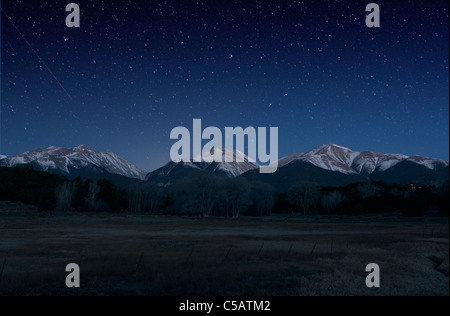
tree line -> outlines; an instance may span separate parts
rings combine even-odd
[[[292,186],[287,192],[279,193],[269,184],[257,182],[250,182],[241,177],[235,178],[218,177],[202,171],[198,171],[168,187],[160,187],[151,183],[141,182],[120,189],[108,180],[94,180],[78,178],[70,179],[66,177],[33,170],[29,168],[10,168],[0,167],[0,200],[16,201],[36,205],[39,211],[76,212],[125,212],[207,217],[211,216],[238,217],[243,215],[256,216],[266,216],[276,213],[359,215],[383,212],[401,212],[406,216],[420,216],[429,210],[439,210],[442,215],[449,215],[449,186],[448,181],[442,186],[411,187],[403,185],[390,185],[380,182],[370,182],[356,183],[341,187],[320,187],[313,184],[299,183]]]
[[[0,167],[0,200],[5,201],[9,201],[20,202],[37,206],[38,210],[44,212],[50,212],[54,211],[61,212],[75,211],[82,212],[119,212],[125,209],[128,199],[126,191],[116,188],[109,180],[102,180],[94,181],[89,179],[85,180],[79,177],[74,179],[68,179],[67,177],[34,170],[30,167],[25,166],[13,168]]]
[[[297,184],[291,187],[287,193],[278,195],[277,203],[274,207],[275,212],[283,210],[287,204],[294,207],[296,211],[306,214],[312,214],[362,215],[373,213],[378,213],[401,212],[403,215],[412,217],[421,216],[428,211],[439,211],[440,215],[449,216],[449,183],[447,180],[442,186],[422,186],[393,184],[393,185],[386,184],[382,182],[372,181],[370,182],[355,183],[342,187],[318,187],[313,185],[303,184]]]

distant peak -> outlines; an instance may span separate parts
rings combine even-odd
[[[77,149],[86,150],[90,150],[90,149],[87,145],[83,144],[75,148]]]
[[[353,153],[354,151],[350,149],[349,148],[334,144],[324,144],[314,148],[307,153],[308,155],[325,154],[326,154],[331,151],[333,152],[337,150],[339,151],[343,151]]]
[[[323,146],[327,147],[331,147],[338,148],[344,150],[352,151],[352,150],[346,147],[335,144],[330,144],[326,145]]]

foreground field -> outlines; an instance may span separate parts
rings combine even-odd
[[[238,220],[136,216],[64,215],[40,216],[31,210],[4,207],[0,209],[0,295],[256,295],[449,295],[448,269],[449,247],[449,235],[448,218],[407,219],[393,216],[331,217],[276,216],[268,218],[242,218]],[[67,289],[65,285],[65,265],[73,262],[79,264],[81,269],[81,289]],[[365,286],[366,265],[373,262],[379,264],[381,271],[381,289],[370,289]]]

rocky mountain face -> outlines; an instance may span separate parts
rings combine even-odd
[[[74,148],[51,147],[47,148],[40,148],[12,157],[5,157],[0,160],[0,166],[12,167],[29,164],[33,165],[36,170],[46,171],[66,175],[93,174],[111,174],[118,175],[130,178],[141,179],[145,179],[147,173],[113,153],[100,152],[91,149],[85,145],[82,145]]]

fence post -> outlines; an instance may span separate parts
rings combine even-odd
[[[189,254],[187,258],[185,263],[187,264],[189,261],[194,251],[195,245],[193,245],[193,246],[190,253]]]
[[[0,283],[1,285],[2,277],[6,263],[7,258],[5,256],[0,273]]]
[[[292,243],[289,249],[287,256],[288,259],[289,257],[291,252],[294,244]]]
[[[310,256],[312,256],[314,252],[317,245],[317,242],[316,242],[313,247],[312,252],[311,250]]]
[[[264,247],[264,244],[266,243],[263,242],[260,249],[259,248],[258,256],[259,256]]]

